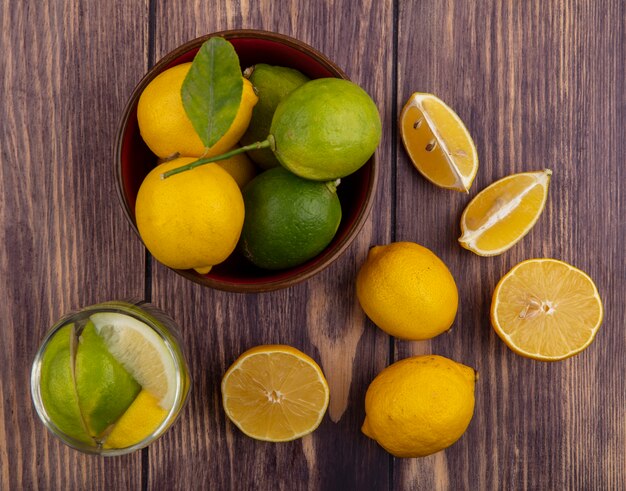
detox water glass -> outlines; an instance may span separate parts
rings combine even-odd
[[[34,359],[31,374],[31,393],[34,405],[41,420],[50,432],[70,447],[83,452],[110,456],[127,454],[145,447],[163,435],[178,418],[187,400],[191,382],[189,372],[180,341],[178,326],[169,316],[149,303],[138,301],[112,301],[86,307],[78,311],[67,314],[54,324],[45,337]],[[94,314],[103,318],[111,318],[126,322],[145,334],[159,349],[160,354],[169,370],[165,375],[169,388],[172,383],[174,388],[168,391],[169,410],[160,409],[166,413],[161,422],[142,439],[122,448],[110,448],[106,443],[106,437],[93,438],[77,437],[76,433],[66,429],[75,426],[84,430],[87,425],[83,409],[79,406],[76,398],[77,388],[75,374],[75,367],[78,339],[73,332],[83,332]],[[59,340],[64,341],[65,332],[60,333],[62,329],[71,332],[68,351],[71,361],[67,366],[63,364],[57,372],[61,374],[57,378],[68,382],[59,384],[52,375],[42,373],[42,369],[51,371],[57,366],[54,353],[49,356],[53,360],[49,366],[42,367],[46,350],[52,345],[51,352],[56,349],[55,335],[59,334]],[[45,397],[54,397],[55,390],[59,391],[57,401],[61,405],[52,411],[46,409]],[[83,361],[83,366],[87,366],[99,357],[95,356],[90,360]],[[114,397],[104,392],[108,397],[107,403],[115,404]],[[72,399],[76,399],[76,409],[72,405]],[[135,386],[131,376],[125,375]],[[74,422],[69,414],[76,414]],[[109,427],[114,429],[115,422]],[[68,387],[70,380],[73,386]],[[108,428],[105,435],[111,432]],[[67,398],[67,404],[62,403]]]

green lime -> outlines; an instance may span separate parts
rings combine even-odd
[[[89,321],[80,335],[76,353],[75,368],[76,389],[82,414],[92,436],[98,437],[125,412],[142,388],[118,361],[111,354],[108,350],[104,340],[97,334],[93,322]]]
[[[325,183],[306,180],[299,177],[282,168],[278,167],[264,172],[252,180],[243,190],[246,213],[239,246],[240,251],[254,264],[265,269],[281,269],[296,266],[319,254],[332,241],[341,220],[341,208],[334,183]]]
[[[303,178],[322,181],[332,180],[349,175],[364,165],[374,152],[381,138],[381,122],[377,107],[367,93],[357,85],[349,81],[335,78],[323,78],[307,82],[289,94],[278,106],[274,114],[270,130],[275,144],[275,155],[284,167]]]
[[[273,115],[279,103],[294,90],[309,80],[309,78],[297,70],[289,68],[264,64],[258,64],[250,69],[251,73],[248,78],[255,88],[258,97],[258,101],[253,110],[250,125],[240,141],[243,146],[265,139],[269,133]],[[261,167],[267,169],[281,165],[270,149],[248,151],[249,157]]]
[[[74,324],[68,324],[59,329],[49,342],[44,352],[42,359],[40,381],[40,389],[41,399],[46,412],[51,421],[60,431],[68,436],[85,443],[94,444],[87,431],[80,412],[73,374],[72,352],[75,341]]]

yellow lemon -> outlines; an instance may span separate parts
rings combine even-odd
[[[137,109],[137,118],[141,135],[147,145],[158,157],[165,158],[177,155],[195,157],[220,155],[235,145],[245,132],[250,122],[253,108],[258,100],[251,83],[244,78],[242,98],[236,117],[230,127],[221,139],[210,148],[206,148],[195,130],[184,109],[180,89],[192,63],[184,63],[166,70],[153,79],[146,87],[139,98]]]
[[[434,95],[425,93],[413,93],[401,112],[399,125],[403,143],[413,164],[422,175],[437,186],[458,191],[468,192],[477,172],[478,166],[478,158],[474,143],[468,131],[459,116],[448,106]]]
[[[321,368],[313,359],[293,347],[282,345],[262,345],[248,350],[237,359],[224,375],[221,386],[224,410],[229,418],[242,432],[255,439],[276,442],[293,440],[310,433],[318,427],[326,411],[329,401],[329,388]]]
[[[545,206],[552,172],[548,169],[541,171],[513,174],[494,182],[475,196],[466,207],[462,215],[460,224],[463,235],[458,239],[461,246],[481,256],[491,256],[500,254],[509,249],[526,235],[537,221]]]
[[[157,398],[146,390],[141,390],[134,401],[115,424],[104,442],[104,448],[125,448],[137,444],[152,434],[167,417],[168,412],[161,407]]]
[[[602,302],[595,284],[589,276],[580,270],[562,261],[544,258],[528,260],[518,264],[501,279],[494,291],[491,309],[491,321],[495,331],[511,350],[523,356],[544,361],[555,361],[570,357],[582,351],[591,344],[603,320],[603,309]]]
[[[364,311],[375,324],[390,335],[407,340],[422,340],[431,338],[449,329],[456,315],[458,304],[458,291],[453,277],[446,265],[429,249],[411,242],[397,242],[384,246],[376,246],[371,249],[357,276],[357,296]]]
[[[462,436],[472,419],[475,401],[474,388],[477,377],[476,372],[471,368],[441,356],[433,355],[425,355],[405,359],[397,362],[384,369],[371,383],[366,393],[365,404],[366,415],[362,430],[365,435],[375,440],[390,453],[397,457],[422,457],[437,452],[450,446]]]
[[[135,211],[138,230],[146,246],[156,259],[167,266],[177,269],[195,269],[201,273],[207,273],[213,265],[221,263],[232,253],[240,236],[244,218],[244,204],[240,189],[234,179],[218,165],[208,164],[163,179],[162,174],[169,170],[193,162],[195,158],[179,158],[159,165],[146,176],[138,192]]]

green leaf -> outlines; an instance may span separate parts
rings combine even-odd
[[[200,48],[183,83],[181,90],[183,105],[187,114],[200,138],[206,147],[211,147],[226,133],[236,116],[241,101],[243,89],[243,80],[238,57],[231,43],[222,38],[214,37],[207,40]]]

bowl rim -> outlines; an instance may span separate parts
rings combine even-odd
[[[188,41],[166,54],[149,69],[134,88],[126,104],[119,121],[115,140],[113,161],[117,194],[125,216],[141,243],[145,247],[138,230],[134,216],[126,200],[123,187],[122,164],[122,148],[129,120],[141,94],[147,85],[171,63],[191,50],[199,47],[208,39],[214,37],[222,37],[228,40],[242,38],[262,39],[281,43],[304,53],[331,71],[336,78],[350,80],[343,70],[318,50],[301,41],[286,35],[270,31],[251,29],[232,29],[206,34]],[[365,194],[365,200],[352,224],[343,237],[335,246],[333,251],[322,261],[315,262],[309,267],[301,271],[295,276],[251,283],[236,283],[199,275],[192,270],[183,270],[167,267],[185,278],[203,286],[225,291],[241,293],[261,293],[290,287],[309,279],[329,266],[341,256],[359,234],[370,214],[376,194],[379,177],[379,168],[376,151],[365,164],[370,166],[370,178]]]

